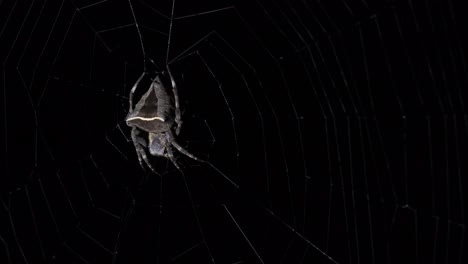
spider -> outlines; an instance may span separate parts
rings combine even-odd
[[[190,153],[176,142],[175,136],[179,135],[182,124],[177,87],[172,75],[168,69],[169,76],[171,81],[172,96],[169,94],[169,90],[164,72],[156,75],[147,91],[140,99],[133,109],[133,96],[136,89],[146,73],[144,71],[130,91],[129,100],[129,111],[125,120],[127,125],[131,128],[131,136],[137,155],[140,165],[143,169],[143,161],[152,171],[157,173],[149,161],[146,152],[146,148],[152,156],[159,156],[169,158],[176,168],[181,170],[174,157],[173,147],[183,154],[197,161],[202,161]]]

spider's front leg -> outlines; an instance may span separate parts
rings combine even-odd
[[[205,162],[205,161],[198,158],[193,155],[180,145],[179,145],[175,139],[174,135],[170,131],[167,133],[168,141],[173,146],[181,153],[185,155],[194,160],[201,162]]]
[[[137,153],[138,160],[140,164],[141,167],[144,168],[142,160],[142,158],[145,163],[154,173],[158,174],[152,166],[149,161],[145,152],[146,142],[144,139],[139,136],[139,130],[135,127],[133,127],[131,131],[131,135],[133,143]]]
[[[182,171],[180,167],[175,159],[174,155],[170,146],[169,145],[166,149],[167,153],[167,156],[171,161],[176,168],[180,171]]]

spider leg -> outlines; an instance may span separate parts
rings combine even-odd
[[[147,157],[145,150],[142,147],[139,151],[139,155],[141,155],[145,163],[150,169],[150,170],[156,174],[158,174],[150,163]],[[141,165],[141,160],[140,163]]]
[[[141,144],[138,135],[137,137],[137,132],[138,132],[136,128],[132,128],[131,135],[134,146],[136,150],[139,163],[142,168],[144,168],[143,164],[143,160],[147,166],[155,173],[158,174],[155,170],[150,163],[148,159],[145,151]]]
[[[176,134],[177,135],[179,135],[181,128],[182,124],[180,107],[179,103],[179,99],[177,85],[173,77],[169,67],[167,65],[167,69],[171,80],[171,84],[173,92],[175,105],[175,122],[177,123]]]
[[[182,171],[180,167],[175,159],[175,158],[173,154],[172,150],[170,146],[166,146],[167,156],[178,170],[181,171]]]
[[[142,153],[143,148],[139,142],[138,143],[138,139],[137,132],[138,132],[136,128],[132,128],[131,135],[133,144],[134,144],[135,149],[137,153],[137,157],[141,166],[142,167],[143,167],[142,158]]]
[[[144,72],[143,72],[136,82],[132,88],[130,92],[129,101],[129,112],[130,114],[133,110],[133,95],[139,83],[142,79],[146,73]]]
[[[204,161],[196,157],[185,149],[180,145],[177,143],[172,133],[172,132],[169,131],[167,134],[168,140],[171,144],[173,146],[181,153],[187,156],[192,159],[200,162],[204,162]]]

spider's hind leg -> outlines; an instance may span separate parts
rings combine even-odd
[[[181,114],[177,85],[174,79],[169,67],[167,65],[167,70],[170,78],[172,90],[174,98],[175,110],[175,121],[177,125],[176,130],[176,135],[179,135],[181,128],[182,125]]]
[[[130,114],[133,110],[133,96],[136,89],[138,85],[141,81],[145,75],[147,73],[143,72],[140,76],[136,82],[133,86],[130,92],[129,97],[129,112]]]

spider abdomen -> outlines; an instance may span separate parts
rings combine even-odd
[[[147,132],[154,133],[162,133],[170,130],[174,123],[174,102],[172,97],[168,95],[167,87],[164,85],[159,76],[157,76],[152,83],[148,90],[141,98],[135,107],[134,111],[130,112],[126,119],[127,126],[136,127]]]
[[[160,133],[169,131],[173,125],[173,120],[164,121],[164,122],[157,119],[149,121],[150,120],[135,119],[131,119],[133,120],[127,120],[127,124],[130,126],[137,127],[140,129],[149,133]]]

